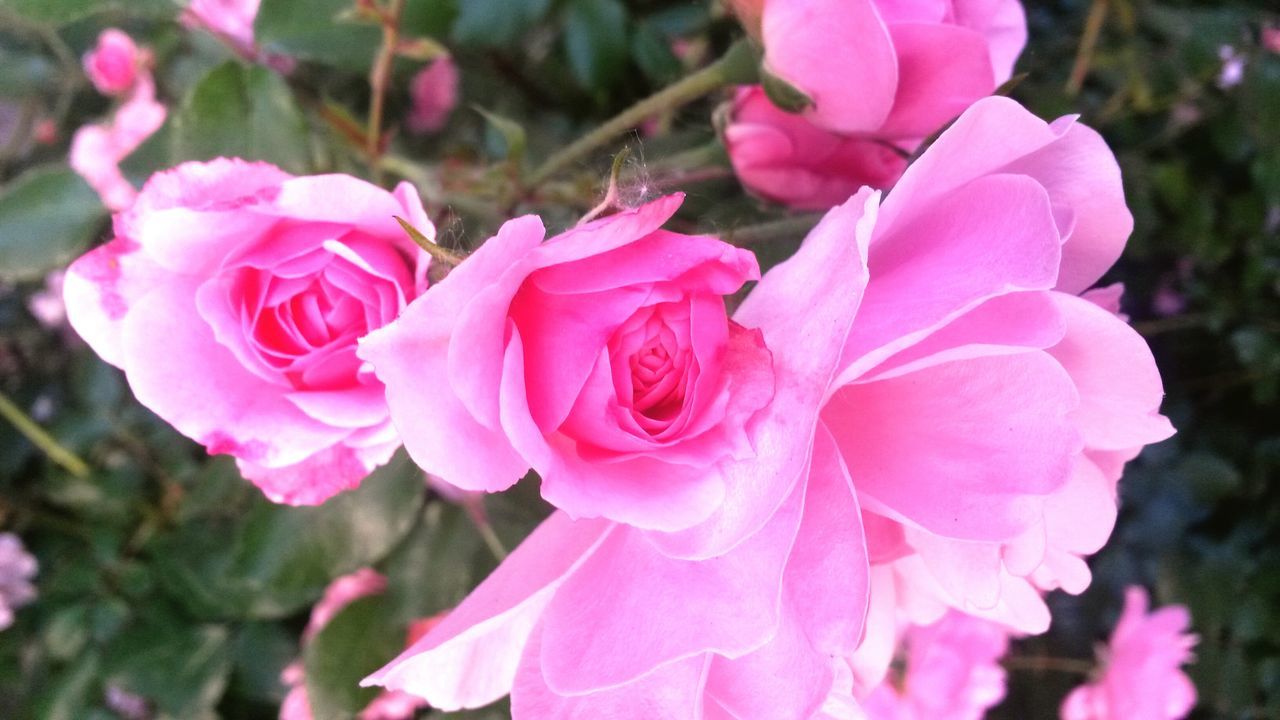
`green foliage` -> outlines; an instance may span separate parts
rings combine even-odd
[[[89,244],[105,217],[91,188],[70,169],[51,166],[31,169],[0,191],[0,278],[11,280],[28,280],[41,277],[49,271],[65,265]]]

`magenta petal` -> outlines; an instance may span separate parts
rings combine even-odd
[[[898,81],[897,58],[887,29],[871,0],[812,0],[805,2],[766,2],[762,22],[763,37],[766,50],[765,65],[768,70],[808,95],[815,105],[805,114],[814,123],[829,130],[848,133],[871,132],[880,127],[892,108]]]
[[[1026,45],[1027,37],[1027,23],[1021,0],[951,0],[956,22],[961,25],[976,30],[986,38],[990,48],[991,61],[997,84],[1002,84],[1012,76],[1016,60]]]
[[[840,387],[822,413],[837,441],[864,503],[869,509],[948,538],[991,541],[1012,539],[1039,519],[1043,497],[1065,483],[1073,455],[1081,449],[1079,436],[1068,416],[1080,402],[1067,374],[1046,353],[1034,351],[1013,355],[982,357],[935,366],[899,377]]]
[[[727,497],[709,520],[687,531],[652,537],[652,542],[674,557],[703,558],[722,554],[764,525],[802,477],[809,459],[817,412],[835,369],[836,361],[858,308],[866,280],[866,247],[875,223],[878,194],[868,188],[827,214],[792,258],[768,272],[735,314],[736,323],[762,331],[767,347],[784,350],[774,357],[775,398],[748,429],[758,456],[753,459],[725,464]]]
[[[798,528],[804,493],[799,487],[766,527],[729,552],[709,560],[693,561],[668,558],[651,545],[642,531],[621,530],[612,534],[559,589],[545,612],[542,663],[548,685],[559,694],[581,694],[626,684],[662,665],[712,651],[732,659],[753,651],[774,636],[778,627],[783,570]]]
[[[1167,418],[1158,413],[1163,394],[1163,385],[1151,351],[1142,337],[1119,318],[1085,299],[1054,292],[1053,297],[1066,319],[1067,332],[1063,340],[1049,351],[1067,371],[1079,392],[1081,402],[1073,417],[1088,448],[1102,450],[1121,450],[1160,441],[1170,437],[1174,431]]]
[[[964,111],[975,101],[990,94],[996,86],[986,39],[976,31],[955,25],[906,23],[889,25],[889,33],[898,56],[899,82],[892,111],[877,134],[898,138],[922,138],[928,136]]]
[[[310,506],[319,505],[339,493],[356,488],[373,469],[389,460],[396,448],[394,444],[371,451],[361,451],[339,444],[325,449],[296,464],[278,468],[262,467],[248,461],[238,461],[238,466],[243,476],[259,487],[265,496],[273,502],[298,506]]]
[[[527,646],[517,672],[511,695],[512,717],[545,720],[651,720],[659,718],[694,718],[701,703],[710,656],[698,655],[663,666],[635,681],[615,688],[574,696],[559,695],[548,687],[542,673],[541,627],[537,627]]]
[[[541,524],[507,559],[435,628],[386,666],[363,680],[362,685],[379,685],[391,690],[401,690],[426,698],[437,709],[448,710],[483,706],[512,691],[521,657],[541,614],[558,586],[592,553],[603,538],[609,537],[613,524],[597,521],[571,521],[562,513],[556,513]]]

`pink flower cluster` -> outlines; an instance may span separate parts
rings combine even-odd
[[[1009,98],[987,97],[1010,73],[1027,35],[1016,0],[734,2],[748,29],[762,39],[769,88],[739,88],[725,140],[741,179],[763,197],[827,212],[791,258],[762,273],[754,253],[713,236],[674,230],[685,198],[671,194],[550,236],[538,216],[515,217],[428,288],[428,254],[413,244],[400,219],[429,240],[435,232],[412,185],[390,192],[348,176],[293,177],[269,165],[225,159],[183,165],[154,177],[114,223],[115,238],[69,267],[64,290],[70,323],[104,359],[123,369],[138,400],[212,452],[234,455],[243,474],[276,502],[315,504],[356,485],[401,444],[434,481],[470,493],[505,491],[533,469],[554,512],[460,605],[366,682],[449,710],[482,706],[509,694],[515,719],[977,718],[1004,695],[1003,656],[1011,633],[1043,633],[1050,621],[1046,591],[1082,592],[1092,580],[1086,561],[1111,535],[1123,465],[1174,431],[1159,411],[1164,388],[1147,344],[1118,313],[1120,287],[1094,287],[1121,254],[1133,225],[1115,158],[1099,134],[1068,116],[1046,123]],[[1149,681],[1167,690],[1186,655],[1167,650],[1186,619],[1140,622],[1141,607],[1117,631],[1107,677],[1124,684],[1128,667],[1162,667]],[[437,128],[456,99],[456,68],[439,59],[416,82],[414,123]],[[1106,679],[1069,699],[1076,720],[1127,708]],[[350,598],[380,590],[372,571],[339,582],[312,615],[317,627]],[[772,105],[780,82],[803,97],[795,114]],[[905,155],[951,122],[910,164]],[[1161,706],[1185,711],[1182,690]],[[290,695],[301,717],[305,692]]]
[[[0,533],[0,631],[13,625],[15,611],[36,599],[36,588],[31,584],[39,568],[36,559],[27,552],[18,536],[11,533]]]

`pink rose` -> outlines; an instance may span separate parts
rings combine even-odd
[[[1180,667],[1192,661],[1192,649],[1199,639],[1188,633],[1191,619],[1186,607],[1170,606],[1148,613],[1149,599],[1144,589],[1131,586],[1126,592],[1124,611],[1112,635],[1106,651],[1102,678],[1077,688],[1068,695],[1061,708],[1062,720],[1179,720],[1187,716],[1194,707],[1197,696],[1194,685]]]
[[[105,123],[84,125],[73,136],[68,163],[99,195],[106,209],[116,212],[127,209],[137,196],[137,191],[121,171],[119,165],[163,125],[167,112],[164,106],[155,100],[153,80],[145,73],[135,85],[132,94],[117,110],[114,116]]]
[[[387,385],[387,401],[409,452],[424,470],[466,490],[498,491],[513,485],[531,466],[541,474],[543,497],[577,517],[605,517],[663,531],[688,527],[708,517],[725,495],[724,461],[753,456],[746,425],[774,393],[771,361],[759,334],[727,319],[723,298],[759,276],[754,256],[711,237],[685,235],[659,230],[681,204],[682,196],[672,196],[568,231],[544,243],[544,227],[535,216],[513,220],[391,325],[362,342],[360,352]]]
[[[456,65],[451,57],[445,56],[437,59],[414,76],[410,86],[412,106],[408,120],[408,127],[415,133],[429,133],[442,129],[458,102],[459,86],[459,73]]]
[[[822,129],[800,116],[780,110],[769,101],[759,86],[738,90],[724,134],[726,148],[738,178],[748,190],[769,200],[802,209],[826,209],[842,203],[864,185],[883,189],[891,186],[906,168],[905,150],[874,138],[841,135]]]
[[[836,658],[849,656],[862,632],[868,572],[857,506],[850,479],[828,435],[814,436],[817,411],[857,305],[862,255],[844,231],[856,225],[864,241],[871,225],[861,222],[874,197],[865,191],[822,223],[796,255],[767,274],[734,315],[735,322],[758,329],[768,347],[791,349],[773,361],[776,392],[748,429],[756,457],[727,464],[724,499],[708,519],[688,530],[665,533],[597,519],[573,520],[562,510],[543,523],[469,598],[401,657],[365,681],[422,696],[441,709],[481,706],[511,692],[514,718],[662,718],[750,716],[805,719],[823,707],[838,680]],[[638,260],[656,255],[664,264],[710,240],[680,237],[662,253],[650,252],[589,275],[570,265],[561,266],[601,285],[652,270]],[[645,232],[672,212],[676,197],[610,219]],[[591,246],[611,253],[618,243],[599,236],[608,220],[592,225]],[[419,360],[433,355],[430,337],[398,351]],[[438,293],[482,256],[477,251],[425,298]],[[456,421],[446,434],[456,444],[473,431]],[[577,238],[567,237],[543,245],[544,252]],[[733,258],[740,252],[724,247],[718,256]],[[655,473],[648,480],[655,489],[664,476]],[[564,288],[544,278],[543,288]]]
[[[115,238],[71,264],[64,284],[70,324],[105,360],[123,369],[138,400],[213,453],[234,455],[243,474],[276,502],[313,505],[354,486],[373,468],[387,460],[398,444],[379,382],[355,354],[358,339],[391,320],[424,289],[428,256],[414,245],[393,217],[401,216],[427,234],[434,232],[413,187],[403,183],[393,194],[354,178],[338,175],[295,178],[268,164],[221,159],[206,163],[188,163],[151,178],[130,210],[115,216]]]
[[[98,91],[106,95],[122,95],[132,89],[145,62],[145,53],[139,49],[128,35],[118,29],[110,28],[101,33],[95,48],[84,56],[83,61],[85,72]]]
[[[766,69],[808,96],[813,104],[804,115],[820,127],[843,133],[874,133],[882,139],[922,139],[935,131],[979,98],[987,96],[1012,75],[1013,66],[1026,41],[1025,17],[1019,0],[815,0],[808,2],[765,0],[760,15]]]
[[[910,627],[904,635],[905,657],[904,669],[898,677],[886,681],[872,691],[861,703],[868,717],[878,720],[981,720],[987,711],[1004,699],[1006,687],[1006,673],[999,661],[1008,652],[1008,631],[996,624],[952,611],[934,624]]]

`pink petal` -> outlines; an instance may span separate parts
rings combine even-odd
[[[171,275],[153,262],[133,244],[123,239],[115,239],[83,255],[71,264],[64,279],[63,294],[69,324],[104,360],[120,368],[124,362],[121,340],[123,322],[132,307],[154,288],[168,279]]]
[[[806,114],[814,123],[829,130],[848,133],[869,132],[878,129],[890,114],[899,80],[896,54],[888,32],[872,0],[812,0],[808,2],[765,2],[763,32],[766,68],[809,96],[815,104]]]
[[[1067,332],[1063,340],[1049,351],[1067,371],[1080,394],[1081,404],[1072,417],[1082,433],[1087,448],[1103,450],[1120,450],[1161,441],[1171,436],[1174,431],[1169,421],[1158,412],[1163,395],[1163,386],[1157,367],[1145,340],[1116,316],[1086,300],[1061,293],[1054,293],[1053,297],[1066,319]]]
[[[978,32],[960,26],[940,24],[905,23],[889,25],[889,31],[898,59],[899,80],[893,108],[877,133],[888,137],[907,138],[923,138],[933,133],[961,113],[977,100],[990,94],[996,87],[986,39]]]
[[[906,225],[878,225],[869,258],[870,282],[842,357],[841,383],[848,381],[993,297],[1021,290],[1048,290],[1055,282],[1060,254],[1059,238],[1046,192],[1031,179],[1012,175],[996,175],[979,178],[913,214]],[[884,207],[900,194],[901,184],[891,194]]]
[[[995,82],[1001,85],[1012,76],[1016,60],[1026,45],[1027,37],[1027,23],[1021,0],[951,0],[956,23],[976,30],[985,36],[990,48],[991,62],[995,72]]]
[[[422,696],[438,709],[451,710],[484,706],[511,692],[526,645],[555,590],[590,556],[615,526],[599,521],[571,521],[562,513],[556,513],[541,524],[492,574],[438,625],[393,661],[364,680],[361,685],[377,685]]]
[[[774,636],[778,627],[783,570],[797,532],[803,501],[803,487],[798,489],[762,530],[725,555],[694,562],[666,557],[650,544],[643,532],[632,530],[614,532],[559,589],[544,614],[542,665],[547,684],[559,694],[581,694],[626,684],[662,665],[712,652],[734,659],[754,650]]]
[[[518,455],[495,422],[491,428],[479,423],[453,390],[446,360],[452,335],[466,299],[472,296],[484,283],[543,238],[542,223],[536,217],[528,216],[507,222],[496,236],[433,288],[410,304],[396,321],[367,336],[360,344],[359,357],[372,363],[378,378],[388,385],[387,400],[393,419],[405,440],[405,447],[418,465],[454,485],[467,490],[499,491],[515,483],[527,470],[530,464]],[[500,339],[497,348],[465,347],[458,351],[475,362],[495,354],[494,368],[501,368]],[[469,451],[475,447],[486,447],[484,454]]]
[[[1039,518],[1043,497],[1065,483],[1073,454],[1080,450],[1080,439],[1068,416],[1079,402],[1069,378],[1052,359],[1040,351],[1020,354],[984,357],[939,365],[902,376],[839,388],[823,411],[823,418],[838,442],[862,500],[870,509],[945,537],[993,541],[1014,538]]]

